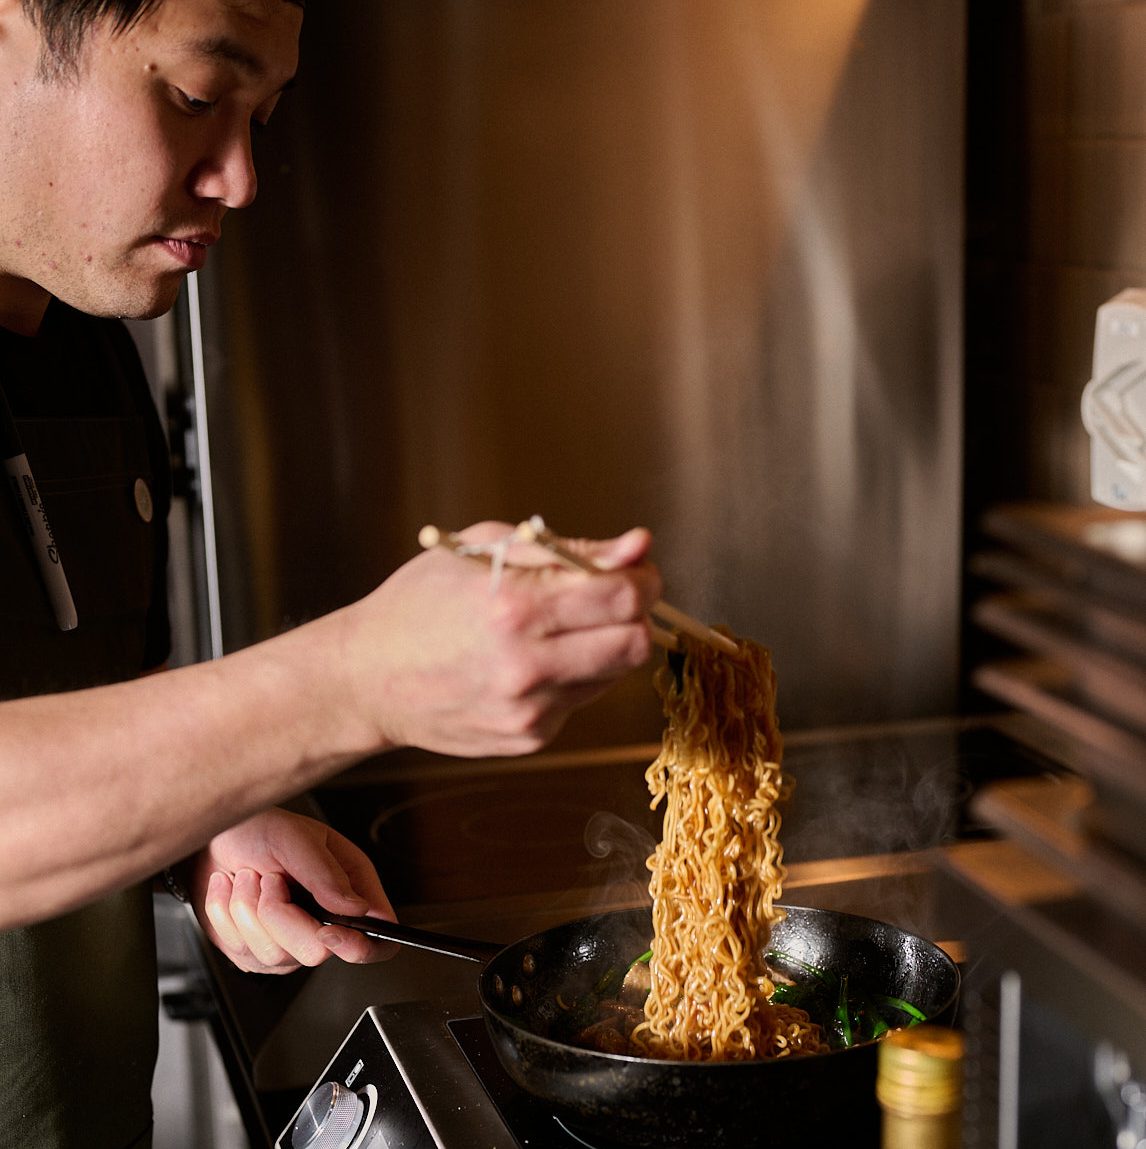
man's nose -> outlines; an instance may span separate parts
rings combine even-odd
[[[249,128],[230,132],[220,139],[216,147],[200,161],[192,175],[192,190],[197,197],[216,201],[229,208],[240,208],[249,205],[254,200],[257,190],[257,180]]]

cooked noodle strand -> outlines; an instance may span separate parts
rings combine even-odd
[[[777,805],[791,789],[781,769],[782,743],[775,708],[776,683],[767,649],[742,639],[738,656],[717,652],[705,644],[684,638],[684,669],[680,683],[666,665],[657,675],[667,721],[661,752],[646,772],[653,808],[665,802],[662,839],[648,862],[653,903],[652,988],[644,1007],[645,1020],[632,1032],[633,1045],[648,1056],[681,1060],[738,1060],[817,1052],[823,1049],[819,1029],[802,1010],[768,1002],[774,986],[763,958],[773,924],[784,916],[777,904],[785,876],[779,835],[781,819]]]

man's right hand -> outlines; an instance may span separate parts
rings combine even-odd
[[[363,720],[373,724],[376,747],[407,745],[460,756],[512,755],[535,751],[554,737],[571,711],[595,699],[619,678],[647,661],[651,652],[647,612],[662,592],[659,573],[646,559],[652,539],[646,530],[636,529],[609,541],[570,540],[565,543],[603,569],[595,576],[556,565],[550,552],[535,544],[513,543],[496,585],[487,564],[437,549],[421,554],[396,571],[373,594],[323,621],[339,625],[340,669],[348,696]],[[467,543],[496,543],[513,531],[509,524],[483,523],[460,533]]]

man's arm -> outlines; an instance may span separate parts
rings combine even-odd
[[[193,852],[222,830],[325,779],[363,756],[404,744],[466,757],[535,751],[553,736],[572,710],[596,697],[619,677],[648,659],[650,642],[644,614],[660,594],[659,575],[646,561],[648,533],[636,530],[608,543],[583,544],[588,554],[613,570],[593,577],[545,565],[506,568],[495,593],[484,565],[439,551],[421,553],[361,601],[275,638],[220,659],[122,684],[0,703],[0,928],[52,916],[146,876]],[[487,523],[466,533],[471,540],[494,539],[508,528]],[[543,564],[545,558],[526,548],[519,561]]]

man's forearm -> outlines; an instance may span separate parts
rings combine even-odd
[[[357,736],[340,705],[338,681],[330,666],[330,638],[318,630],[336,623],[331,618],[219,660],[126,683],[0,704],[0,928],[58,913],[159,870],[164,864],[199,847],[217,832],[252,813],[303,790],[374,748]]]

